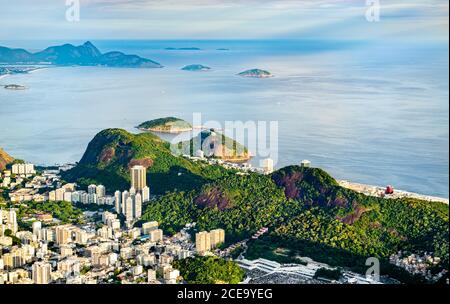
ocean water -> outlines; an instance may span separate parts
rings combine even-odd
[[[316,166],[323,168],[339,179],[378,185],[392,184],[395,188],[449,198],[449,171],[448,44],[400,44],[388,43],[384,45],[341,41],[291,41],[269,40],[264,41],[93,41],[102,51],[117,50],[147,57],[164,65],[164,69],[121,69],[90,67],[56,67],[43,69],[27,75],[14,75],[0,79],[0,85],[14,83],[27,86],[29,90],[21,91],[0,90],[0,146],[13,156],[39,164],[52,164],[78,161],[92,137],[102,129],[116,127],[135,132],[134,126],[145,120],[167,116],[175,116],[191,121],[194,112],[201,113],[203,121],[278,121],[278,168],[308,159]],[[276,76],[269,79],[246,79],[235,75],[249,68],[267,69]],[[26,48],[34,50],[60,42],[29,41],[17,42],[13,45],[0,41],[0,45]],[[208,72],[188,72],[179,70],[185,65],[196,63],[207,65],[213,69]],[[199,51],[164,50],[168,47],[199,47]]]

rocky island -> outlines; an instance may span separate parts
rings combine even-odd
[[[247,70],[238,74],[239,76],[253,78],[269,78],[274,76],[269,72],[265,70],[257,69],[249,69],[251,70]]]
[[[208,71],[212,69],[210,67],[199,64],[191,64],[193,65],[188,65],[182,68],[182,70],[187,71]]]
[[[178,133],[191,131],[193,128],[191,124],[181,119],[174,117],[164,117],[166,118],[161,118],[148,121],[141,123],[137,128],[142,131],[149,131],[163,133]]]
[[[168,47],[164,49],[167,50],[173,50],[190,51],[194,51],[201,50],[200,48],[194,47],[182,47],[178,48],[172,47]]]
[[[161,68],[162,65],[154,61],[134,55],[128,55],[121,52],[115,51],[105,53],[101,53],[91,42],[87,42],[80,46],[75,46],[71,44],[66,44],[59,46],[52,46],[42,51],[35,53],[31,53],[23,49],[13,49],[0,46],[0,63],[11,64],[40,64],[68,66],[72,65],[83,66],[97,66],[116,67],[139,68]]]

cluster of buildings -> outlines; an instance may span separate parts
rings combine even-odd
[[[15,211],[12,209],[7,211],[1,210],[0,263],[0,284],[86,284],[109,283],[143,283],[158,284],[165,283],[174,284],[181,280],[179,270],[173,268],[172,264],[175,260],[187,258],[195,254],[195,247],[191,241],[187,228],[182,230],[173,237],[165,237],[157,222],[144,222],[141,227],[123,228],[116,214],[108,211],[98,212],[96,216],[91,216],[85,224],[79,225],[66,224],[48,226],[39,221],[33,221],[31,231],[17,231],[17,221]],[[3,235],[7,228],[11,230],[11,234]],[[19,243],[13,242],[13,237],[19,240]]]
[[[201,255],[207,254],[209,252],[213,249],[218,247],[219,245],[224,243],[225,241],[225,231],[222,229],[217,229],[213,230],[209,231],[211,232],[203,231],[196,233],[196,238],[195,242],[196,246],[196,251]]]
[[[28,163],[24,163],[22,164],[13,164],[11,168],[11,170],[12,174],[17,175],[24,177],[28,177],[32,175],[36,174],[36,171],[33,164]]]
[[[261,167],[253,167],[250,163],[246,162],[240,163],[229,162],[216,158],[208,158],[204,156],[204,152],[202,150],[198,150],[193,157],[187,154],[183,155],[183,157],[192,161],[202,161],[207,163],[210,165],[219,165],[227,169],[233,169],[239,171],[237,174],[245,174],[251,172],[262,174],[270,174],[274,172],[275,168],[274,160],[270,158],[266,158],[261,161],[262,165]],[[311,162],[308,160],[302,160],[300,164],[301,167],[311,167]]]
[[[140,218],[142,214],[142,204],[146,202],[150,201],[150,190],[146,182],[146,168],[142,166],[133,166],[131,169],[131,188],[127,191],[119,192],[121,191],[116,191],[114,195],[115,209],[118,214],[122,214],[125,216],[127,225],[130,226],[132,225],[133,221]]]
[[[17,232],[18,231],[17,216],[16,212],[14,209],[6,210],[0,209],[0,237],[4,236],[6,230],[10,230],[13,234]]]
[[[57,174],[59,170],[46,170],[38,174],[34,169],[34,165],[30,164],[13,164],[13,170],[6,170],[1,173],[0,174],[1,181],[0,186],[9,190],[9,197],[12,203],[18,203],[26,201],[31,201],[42,202],[49,199],[47,191],[61,184],[59,176]],[[21,174],[17,174],[12,172],[26,172]]]
[[[440,257],[435,257],[431,254],[426,252],[422,255],[416,254],[411,254],[401,251],[400,250],[397,254],[391,255],[389,259],[391,264],[393,264],[406,270],[411,274],[420,275],[429,281],[434,282],[438,281],[442,276],[446,274],[446,270],[432,275],[431,267],[438,265],[441,261]]]
[[[22,219],[30,222],[32,227],[21,230],[18,224],[17,209],[0,209],[0,284],[78,284],[119,283],[128,284],[143,283],[158,284],[165,283],[172,284],[181,282],[180,271],[172,266],[175,260],[184,259],[197,254],[207,254],[225,241],[225,232],[221,229],[199,232],[195,243],[191,241],[191,231],[195,224],[189,224],[174,236],[166,237],[156,221],[145,222],[139,227],[133,227],[142,214],[142,203],[150,201],[150,190],[146,182],[146,168],[141,166],[133,166],[131,170],[131,186],[129,191],[116,191],[113,196],[109,196],[104,185],[89,185],[86,191],[77,190],[75,184],[63,184],[59,178],[59,171],[46,171],[25,176],[29,181],[20,182],[21,187],[14,187],[9,192],[12,203],[36,200],[37,196],[31,195],[32,191],[42,196],[36,201],[66,201],[74,203],[106,205],[114,206],[114,212],[109,208],[83,212],[82,224],[61,224],[49,214],[42,213],[23,215]],[[4,171],[1,177],[22,178],[14,173]],[[30,174],[32,167],[15,169]]]

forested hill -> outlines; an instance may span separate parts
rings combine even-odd
[[[321,169],[292,166],[283,168],[270,175],[251,173],[245,175],[200,161],[194,162],[171,154],[169,144],[151,133],[133,134],[121,129],[108,129],[101,132],[90,142],[84,155],[78,165],[63,176],[65,180],[77,182],[82,185],[102,182],[109,191],[129,189],[129,170],[132,165],[141,164],[148,168],[148,180],[152,194],[164,194],[146,206],[142,220],[159,222],[166,233],[175,233],[187,223],[196,222],[198,230],[225,229],[228,244],[248,238],[262,227],[269,227],[269,236],[250,246],[250,253],[266,254],[278,247],[288,250],[292,256],[305,255],[338,266],[364,265],[365,259],[374,256],[386,261],[390,255],[401,249],[419,253],[424,251],[432,252],[443,260],[440,270],[448,266],[449,211],[447,205],[437,202],[433,203],[412,199],[386,199],[368,196],[340,187],[333,177]]]

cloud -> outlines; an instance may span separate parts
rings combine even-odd
[[[323,38],[344,37],[348,39],[376,39],[401,33],[401,38],[420,34],[431,37],[439,36],[443,39],[448,39],[448,30],[441,25],[448,25],[448,0],[381,0],[381,22],[372,25],[365,20],[366,0],[81,0],[81,20],[78,24],[65,21],[66,0],[15,0],[14,4],[0,5],[2,16],[0,23],[0,39],[26,39],[30,37],[38,39],[56,39],[68,37],[79,39],[86,37],[93,39],[130,38],[136,39],[217,38]]]

